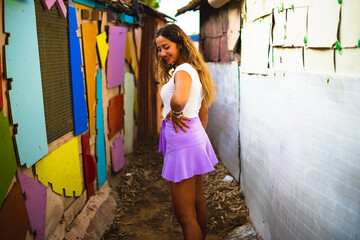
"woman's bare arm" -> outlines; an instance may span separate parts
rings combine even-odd
[[[206,129],[208,120],[208,107],[205,106],[204,100],[202,100],[201,107],[199,111],[199,117],[204,129]]]
[[[177,72],[176,72],[174,81],[175,83],[175,89],[171,99],[170,104],[171,110],[177,112],[181,112],[184,108],[188,100],[190,94],[191,86],[191,80],[192,82],[191,76],[186,72],[181,70]],[[188,124],[183,120],[189,120],[187,117],[183,116],[179,118],[174,117],[170,112],[170,116],[176,133],[178,133],[178,131],[177,127],[179,127],[185,132],[187,132],[185,128],[185,127],[189,128]]]

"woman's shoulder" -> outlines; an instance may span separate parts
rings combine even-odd
[[[196,70],[191,64],[187,63],[183,63],[176,67],[175,72],[182,70],[187,72],[189,73],[193,73],[195,71],[196,73]]]

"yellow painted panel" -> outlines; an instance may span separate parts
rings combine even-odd
[[[138,79],[138,64],[136,51],[133,37],[131,32],[127,32],[126,36],[126,40],[125,57],[126,61],[130,64],[134,72],[135,78]]]
[[[44,158],[35,164],[35,170],[38,176],[38,180],[46,186],[50,183],[53,191],[59,194],[67,196],[79,196],[82,194],[83,186],[82,182],[79,156],[78,145],[78,137],[76,137],[61,146],[49,155]]]
[[[87,6],[83,4],[77,3],[75,3],[75,8],[77,9],[81,9],[93,11],[94,9],[94,8]]]
[[[102,69],[103,68],[105,68],[105,65],[109,49],[109,46],[107,42],[107,37],[106,32],[103,32],[96,37],[97,45],[98,50],[101,64]]]

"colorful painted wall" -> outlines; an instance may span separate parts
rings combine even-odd
[[[112,10],[90,0],[89,1],[5,0],[0,5],[1,84],[0,93],[0,235],[2,239],[62,239],[75,217],[82,209],[90,197],[101,193],[101,189],[116,182],[116,174],[124,167],[126,155],[132,152],[133,143],[136,139],[136,125],[138,67],[142,27],[134,22],[134,17],[116,13]]]
[[[234,116],[236,112],[232,106],[237,105],[239,114],[238,124],[231,123],[233,129],[239,129],[240,158],[236,159],[229,154],[224,161],[236,178],[238,161],[240,161],[240,181],[253,223],[264,239],[358,239],[360,222],[360,151],[360,103],[360,34],[359,1],[355,0],[332,1],[324,0],[300,1],[231,1],[222,8],[229,8],[229,16],[233,5],[237,4],[241,14],[234,14],[234,18],[229,17],[229,23],[239,26],[239,48],[228,45],[229,50],[233,50],[233,60],[239,63],[239,68],[234,68],[234,74],[223,74],[233,66],[209,62],[209,68],[218,87],[218,99],[213,108],[209,110],[208,132],[229,132],[229,124],[224,122],[224,116]],[[231,146],[236,153],[234,145],[224,144],[228,139],[224,139],[214,146],[220,152],[229,152]],[[236,86],[234,78],[239,79],[239,98],[229,90]],[[228,39],[237,34],[228,32]],[[230,138],[235,138],[234,134],[228,134]]]

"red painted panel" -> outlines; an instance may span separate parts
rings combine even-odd
[[[87,191],[87,196],[89,197],[95,195],[94,184],[94,182],[96,174],[96,170],[95,159],[91,154],[90,148],[89,133],[87,132],[81,135],[82,149],[85,178],[85,183]]]
[[[109,133],[108,138],[110,139],[123,128],[123,103],[124,97],[123,99],[123,94],[120,94],[110,99],[108,110],[108,115]]]

